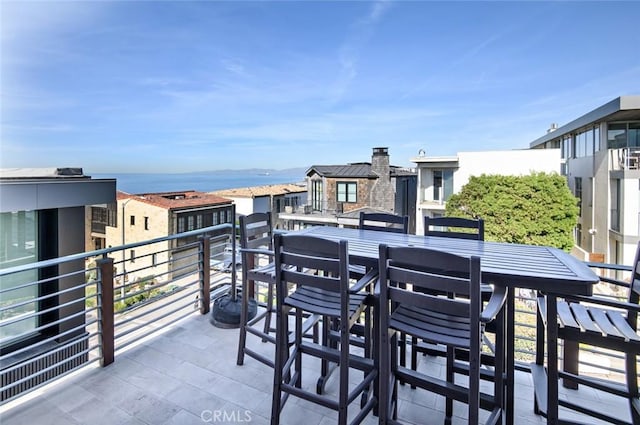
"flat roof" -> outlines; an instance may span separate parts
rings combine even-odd
[[[633,95],[629,96],[621,96],[599,107],[545,135],[537,139],[530,143],[530,148],[534,148],[540,145],[574,131],[584,126],[604,120],[611,121],[636,120],[640,119],[640,95]]]

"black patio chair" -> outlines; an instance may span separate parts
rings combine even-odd
[[[245,354],[273,368],[274,363],[272,359],[248,348],[246,343],[247,333],[260,337],[265,342],[275,343],[275,337],[271,325],[271,318],[274,308],[275,265],[273,261],[273,248],[271,213],[255,213],[245,216],[240,216],[239,220],[240,228],[240,251],[242,258],[241,311],[239,341],[237,360],[238,365],[243,365]],[[265,300],[260,299],[260,286],[265,289],[264,293]],[[261,320],[265,320],[262,329],[256,326]],[[258,305],[263,310],[257,315]]]
[[[484,240],[484,221],[481,219],[471,219],[456,217],[424,217],[424,234],[427,236],[438,236],[456,238],[480,240]]]
[[[638,331],[638,317],[640,310],[640,244],[639,242],[632,269],[630,284],[613,279],[601,278],[601,280],[622,288],[629,292],[626,302],[599,295],[587,296],[574,296],[563,299],[548,295],[538,296],[538,326],[536,350],[536,362],[532,366],[536,394],[534,407],[535,413],[558,418],[558,406],[566,407],[602,420],[614,423],[629,423],[619,419],[604,409],[595,410],[583,403],[577,403],[570,399],[558,399],[558,380],[562,378],[629,399],[631,423],[635,425],[640,424],[640,401],[639,396],[637,362],[640,355],[640,335]],[[625,385],[568,371],[558,371],[558,342],[561,338],[565,344],[565,353],[569,344],[574,344],[575,349],[580,344],[599,347],[620,352],[625,356]],[[547,335],[547,376],[544,371],[545,328]]]
[[[424,228],[425,236],[433,236],[462,239],[484,240],[484,221],[481,219],[471,219],[455,217],[424,217]],[[411,368],[416,371],[417,365],[417,354],[420,353],[432,355],[446,355],[445,351],[440,347],[419,341],[415,338],[412,342],[411,361]],[[481,284],[482,301],[488,301],[491,296],[492,290],[491,286],[487,284]],[[483,334],[483,342],[493,353],[495,350],[493,342]],[[495,334],[495,327],[494,323],[490,323],[485,329],[486,333]],[[483,364],[488,365],[493,365],[493,359],[483,354]],[[464,359],[467,354],[463,351],[456,351],[456,357]],[[483,372],[483,377],[487,379],[493,379],[492,374]]]
[[[408,216],[403,216],[387,213],[370,213],[360,212],[359,219],[359,228],[365,230],[374,230],[408,234]]]
[[[440,251],[411,247],[389,247],[381,245],[379,249],[379,307],[376,314],[379,319],[379,400],[378,411],[381,423],[397,421],[397,383],[402,380],[410,385],[443,395],[446,399],[445,422],[452,423],[453,399],[468,404],[468,422],[476,425],[479,421],[480,408],[490,411],[487,423],[502,423],[504,412],[504,312],[503,307],[506,297],[506,288],[498,287],[493,291],[491,299],[483,308],[480,285],[481,280],[480,261],[478,257],[466,258]],[[446,346],[446,379],[442,380],[399,365],[397,341],[400,332],[430,343]],[[496,345],[496,369],[493,394],[480,393],[480,374],[481,338],[485,325],[495,319],[501,332]],[[458,348],[468,352],[468,384],[456,383],[454,369],[454,352]],[[467,298],[455,298],[442,295],[452,291]]]
[[[337,242],[311,236],[276,234],[274,243],[276,271],[276,354],[271,424],[279,424],[281,412],[289,396],[292,395],[329,408],[338,411],[338,424],[346,424],[349,407],[354,400],[360,399],[359,409],[351,423],[360,423],[377,403],[375,396],[369,396],[374,391],[368,391],[377,376],[377,369],[372,358],[351,353],[350,330],[362,313],[372,305],[369,294],[361,290],[372,283],[366,279],[351,285],[347,247],[347,241]],[[310,389],[302,387],[303,360],[307,355],[338,364],[338,397],[318,394]],[[340,340],[337,348],[303,339],[302,320],[305,314],[318,315],[322,317],[323,328],[338,323]],[[363,379],[350,390],[349,371],[352,367],[363,372]],[[293,338],[289,338],[289,313],[293,309],[295,320]],[[366,344],[371,345],[371,332],[365,332]],[[295,288],[291,293],[287,289],[290,285]],[[363,394],[368,395],[366,399],[361,398]]]

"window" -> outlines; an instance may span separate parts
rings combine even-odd
[[[203,227],[202,222],[203,224],[203,218],[201,214],[198,214],[196,217],[196,229],[199,229]]]
[[[149,230],[149,217],[146,217],[145,215],[144,220],[144,228],[145,230]]]
[[[219,213],[217,211],[212,213],[212,225],[218,225],[219,223]]]
[[[357,182],[337,182],[337,202],[344,202],[353,203],[357,202]]]
[[[453,193],[453,170],[434,170],[433,175],[434,201],[446,201]]]
[[[575,195],[578,200],[579,212],[579,216],[582,216],[582,178],[580,177],[576,177],[575,180]]]
[[[0,296],[3,305],[19,304],[2,312],[2,321],[15,321],[10,324],[4,324],[0,329],[0,339],[5,340],[32,331],[36,337],[36,329],[39,325],[37,316],[29,316],[41,308],[36,300],[39,295],[39,285],[24,286],[24,282],[36,282],[39,278],[39,270],[35,269],[0,277],[0,288],[3,292]],[[39,218],[37,213],[33,211],[22,211],[18,212],[0,213],[0,269],[37,262],[39,258],[38,222]],[[15,348],[13,342],[9,342],[7,347],[2,346],[2,353],[6,349],[11,350]]]
[[[177,220],[177,233],[183,233],[185,230],[185,218],[183,217],[179,217]]]
[[[194,216],[188,216],[187,219],[187,230],[189,231],[194,230]]]
[[[626,147],[627,143],[626,123],[612,123],[608,125],[607,136],[607,145],[609,149],[616,149]]]
[[[322,181],[318,179],[316,180],[312,180],[311,184],[312,186],[312,191],[311,195],[312,199],[312,209],[315,211],[322,211],[323,186]]]
[[[135,250],[131,249],[133,250],[130,250],[130,262],[135,262]]]
[[[132,215],[130,217],[130,225],[133,226],[135,225],[135,217],[136,216]]]

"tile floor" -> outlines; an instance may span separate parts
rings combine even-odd
[[[248,357],[243,366],[236,366],[236,356],[238,329],[218,329],[209,323],[209,316],[194,315],[167,326],[162,333],[149,338],[121,353],[117,353],[115,362],[106,368],[91,366],[62,379],[19,400],[5,404],[0,409],[0,421],[1,425],[44,424],[81,424],[102,425],[131,424],[168,425],[172,424],[235,423],[268,424],[270,419],[272,380],[271,369]],[[399,392],[399,415],[405,422],[414,424],[443,423],[444,399],[435,395],[401,386]],[[336,414],[331,410],[291,397],[287,403],[281,419],[282,424],[328,425],[336,422]],[[545,423],[544,419],[533,414],[532,383],[529,373],[517,372],[515,415],[517,424],[530,424]],[[628,409],[624,401],[586,389],[577,391],[563,390],[561,397],[579,397],[592,406],[600,405],[603,410],[618,411],[624,416]],[[440,360],[422,356],[420,367],[443,373]],[[465,424],[465,407],[457,404],[454,408],[454,424]],[[272,346],[251,338],[253,348],[267,352]],[[318,366],[311,364],[304,385],[315,385],[311,378]],[[378,419],[370,414],[365,421],[366,425],[376,423]],[[596,423],[593,419],[575,417],[586,423]],[[332,390],[333,378],[328,385],[328,391]]]

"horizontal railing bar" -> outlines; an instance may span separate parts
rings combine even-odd
[[[39,347],[48,343],[54,342],[60,338],[74,333],[78,331],[86,331],[86,327],[94,324],[99,322],[99,319],[94,319],[73,328],[71,328],[61,333],[59,333],[48,338],[40,340],[37,342],[24,347],[20,349],[15,350],[0,357],[0,361],[6,360],[11,357],[28,351],[35,348]]]
[[[233,229],[232,223],[221,224],[191,231],[165,236],[144,241],[130,243],[125,245],[69,255],[63,257],[15,266],[0,270],[0,277],[35,268],[43,268],[89,257],[107,255],[113,252],[117,252],[128,249],[152,244],[171,240],[175,240],[207,233],[212,231],[224,229]]]
[[[122,343],[116,347],[116,351],[121,350],[132,344],[137,342],[137,340],[130,340]],[[184,306],[181,306],[170,312],[159,317],[161,319],[167,317],[176,313],[181,310],[183,310]],[[177,317],[176,320],[184,318],[192,315],[195,311],[188,311],[183,314]],[[150,335],[162,329],[160,328],[152,328],[149,332],[142,335],[146,336]],[[120,337],[128,335],[133,332],[128,332],[123,335],[119,335]],[[186,306],[190,304],[185,304]]]
[[[115,323],[114,327],[118,327],[139,319],[149,314],[160,310],[170,305],[170,304],[166,303],[146,311],[141,314],[133,316]],[[186,293],[179,297],[175,298],[171,304],[172,304],[176,301],[182,300],[192,295],[199,293],[201,290],[197,289]],[[193,304],[193,300],[190,303],[185,305]],[[116,339],[119,335],[116,335]]]
[[[12,309],[18,307],[47,299],[52,298],[65,293],[80,289],[84,287],[85,288],[92,284],[85,283],[69,288],[63,289],[51,294],[47,294],[40,297],[32,298],[25,301],[15,303],[8,306],[0,308],[0,312]]]
[[[28,282],[23,284],[10,287],[2,289],[0,289],[0,294],[3,293],[17,290],[27,288],[33,286],[40,286],[46,283],[55,282],[62,278],[70,277],[74,276],[78,274],[85,274],[86,269],[81,269],[68,273],[34,281]]]
[[[5,346],[17,342],[22,339],[30,336],[40,331],[65,322],[66,321],[85,314],[85,309],[81,311],[70,315],[66,315],[63,319],[59,319],[55,321],[47,322],[47,325],[40,326],[25,332],[16,336],[9,337],[8,339],[4,339],[0,340],[0,346]]]
[[[59,310],[64,307],[68,307],[74,304],[81,302],[86,303],[87,298],[93,298],[93,296],[88,297],[84,297],[75,299],[65,303],[58,304],[51,308],[38,310],[32,313],[27,314],[9,319],[4,320],[0,322],[0,327],[7,326],[28,319],[35,317],[38,317],[44,314]],[[85,313],[85,309],[80,313]]]

